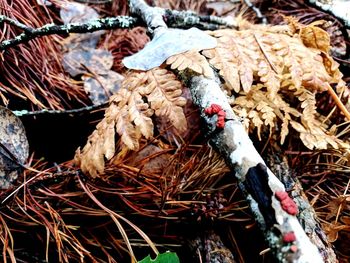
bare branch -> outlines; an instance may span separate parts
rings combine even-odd
[[[0,24],[5,23],[7,23],[21,29],[30,34],[34,29],[34,28],[27,26],[23,24],[16,20],[10,18],[3,15],[0,15]]]
[[[263,15],[262,14],[259,8],[258,8],[249,0],[244,0],[244,2],[248,7],[254,11],[258,19],[260,19],[261,23],[265,25],[267,24],[267,18]]]
[[[104,30],[120,28],[130,28],[134,27],[138,25],[138,19],[133,17],[125,16],[121,16],[105,18],[98,19],[90,21],[86,23],[72,23],[64,25],[47,24],[39,28],[32,28],[22,24],[16,21],[3,16],[3,21],[19,27],[25,31],[19,35],[12,39],[2,41],[0,44],[0,51],[17,45],[23,43],[27,42],[35,38],[55,34],[82,33],[92,32],[100,30]]]

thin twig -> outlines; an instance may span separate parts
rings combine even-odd
[[[28,26],[19,22],[19,21],[12,19],[3,15],[0,15],[0,24],[4,23],[8,23],[9,24],[17,27],[27,32],[27,33],[31,33],[34,29],[34,28]]]
[[[259,8],[258,8],[249,0],[244,0],[245,4],[251,9],[254,11],[258,19],[260,19],[261,23],[265,25],[267,24],[267,18],[263,15],[262,14]]]
[[[71,23],[64,25],[47,24],[39,28],[31,28],[24,25],[14,20],[7,18],[2,21],[13,21],[10,23],[20,27],[26,31],[12,39],[5,40],[0,43],[0,51],[19,44],[27,42],[35,38],[55,34],[82,33],[92,32],[102,30],[114,29],[121,28],[131,28],[137,26],[138,19],[134,17],[126,16],[119,16],[115,17],[111,17],[92,20],[86,23]]]
[[[90,111],[102,108],[108,105],[108,103],[104,103],[100,104],[82,107],[77,109],[65,110],[49,110],[45,109],[37,111],[20,110],[16,111],[12,111],[15,115],[19,117],[28,116],[33,116],[47,114],[78,114],[83,112]]]

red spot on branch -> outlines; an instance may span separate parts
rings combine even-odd
[[[275,195],[277,199],[277,200],[282,201],[286,199],[287,197],[288,199],[288,193],[284,191],[277,191],[276,190]]]
[[[298,211],[298,208],[294,201],[293,201],[285,191],[276,191],[275,194],[276,199],[279,200],[283,210],[287,212],[288,214],[293,215],[297,215]]]
[[[225,126],[225,119],[226,118],[222,117],[219,116],[216,124],[217,128],[223,129]]]
[[[283,235],[283,242],[286,243],[291,243],[295,241],[296,239],[296,237],[293,231],[289,232],[288,232]]]
[[[220,112],[221,110],[222,112],[222,107],[220,105],[216,104],[212,104],[211,107],[214,115],[215,114],[216,114]]]
[[[213,116],[213,115],[217,114],[217,120],[216,127],[222,129],[225,127],[225,121],[226,113],[222,108],[220,105],[216,104],[211,104],[211,106],[205,109],[204,112],[205,114],[209,116]]]
[[[290,245],[290,251],[294,253],[296,253],[298,251],[298,247],[296,245],[292,245],[291,247]]]

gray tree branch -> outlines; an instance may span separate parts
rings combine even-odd
[[[93,20],[87,23],[71,23],[64,25],[47,24],[39,28],[32,28],[7,17],[1,15],[0,19],[0,23],[8,23],[24,30],[24,32],[12,39],[4,40],[0,43],[0,51],[7,49],[7,48],[15,46],[19,44],[27,42],[38,37],[56,34],[83,33],[91,32],[108,29],[125,28],[131,28],[137,26],[138,19],[133,17],[124,16],[120,16],[109,18],[104,18]]]

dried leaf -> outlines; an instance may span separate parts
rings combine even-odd
[[[202,51],[204,55],[209,58],[209,62],[217,69],[225,81],[230,93],[234,91],[240,95],[234,102],[234,111],[240,116],[244,116],[249,120],[244,122],[251,132],[256,128],[260,139],[262,129],[266,127],[272,132],[276,129],[280,132],[280,140],[283,144],[289,132],[289,126],[298,131],[302,142],[310,149],[326,149],[329,145],[336,149],[344,146],[343,142],[327,131],[327,125],[321,123],[319,114],[317,112],[315,92],[329,91],[330,84],[335,83],[342,85],[341,75],[337,62],[324,52],[329,50],[330,44],[326,37],[327,33],[314,25],[306,27],[293,20],[291,25],[298,34],[290,34],[268,26],[256,27],[251,26],[244,30],[239,31],[231,30],[221,30],[210,33],[218,39],[218,46],[214,49]],[[312,39],[311,33],[317,34]],[[300,102],[295,101],[296,96]],[[310,48],[306,47],[306,43]]]
[[[92,19],[97,19],[99,16],[97,12],[91,7],[79,3],[69,2],[63,2],[61,5],[60,16],[64,23],[64,24],[73,23],[83,23],[87,22]]]
[[[4,107],[0,106],[0,143],[1,141],[0,150],[0,189],[8,189],[13,181],[17,179],[22,165],[26,162],[29,154],[29,146],[24,127],[22,123],[18,117],[14,115],[11,111]]]
[[[134,150],[138,149],[139,145],[139,140],[141,136],[140,132],[137,128],[136,130],[135,127],[131,122],[129,118],[128,106],[125,105],[124,107],[120,109],[120,112],[118,117],[117,118],[116,127],[116,131],[121,137],[122,142],[126,145],[129,149]]]
[[[299,34],[301,39],[305,45],[305,46],[323,51],[323,52],[328,53],[330,49],[330,38],[328,33],[319,27],[316,26],[312,24],[306,26],[301,28]]]
[[[182,91],[182,84],[176,78],[174,74],[164,69],[156,69],[148,72],[148,81],[149,85],[144,88],[149,93],[148,98],[151,108],[155,110],[155,115],[162,117],[166,117],[174,126],[177,129],[181,132],[187,129],[187,122],[182,108],[186,103],[186,98],[181,97]],[[153,90],[150,92],[148,91]]]
[[[151,118],[149,118],[153,115],[154,111],[153,110],[149,108],[149,104],[144,102],[140,93],[134,92],[130,96],[128,104],[129,106],[128,113],[129,111],[129,117],[131,122],[134,122],[135,126],[139,129],[142,135],[147,139],[153,136],[153,123]],[[123,133],[117,132],[121,135]]]
[[[241,84],[244,91],[248,92],[253,82],[253,74],[257,67],[257,63],[256,59],[262,55],[258,51],[257,45],[251,45],[248,49],[244,45],[250,45],[254,40],[252,36],[250,36],[244,32],[240,33],[239,31],[227,30],[214,31],[212,35],[218,38],[218,46],[213,50],[204,50],[202,54],[209,58],[209,62],[216,68],[221,71],[218,73],[224,78],[229,88],[235,92],[239,92]]]
[[[89,48],[84,50],[80,49],[73,50],[63,55],[63,66],[66,72],[67,72],[74,77],[80,74],[85,74],[83,73],[89,72],[97,74],[105,74],[107,70],[111,68],[113,64],[113,58],[112,53],[106,50],[94,49]]]
[[[89,95],[89,97],[94,104],[101,104],[107,102],[110,96],[118,91],[124,78],[123,76],[111,70],[108,70],[102,74],[91,77],[92,76],[83,76],[82,78],[84,82],[84,89]]]
[[[60,14],[61,20],[62,18],[64,24],[73,23],[85,23],[90,20],[99,18],[98,14],[92,7],[78,3],[68,2],[63,2],[61,6]],[[74,34],[70,34],[68,38],[67,38],[61,43],[64,47],[66,49],[70,50],[80,48],[95,48],[100,38],[105,32],[104,30],[88,33]]]

